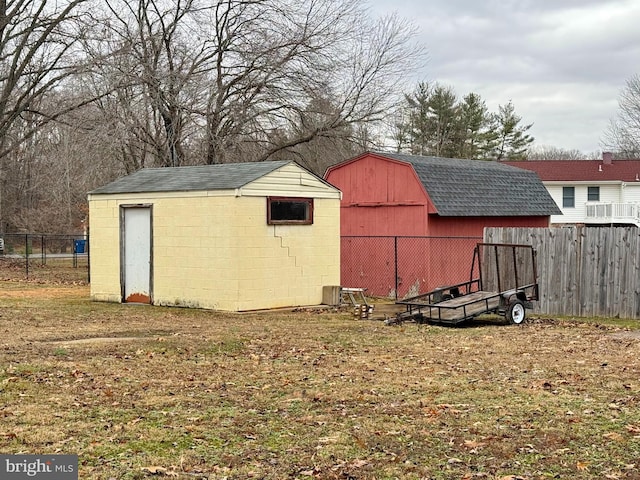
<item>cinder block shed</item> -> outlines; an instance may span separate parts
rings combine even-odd
[[[91,298],[96,301],[131,302],[237,311],[320,304],[323,298],[323,286],[340,285],[340,191],[295,162],[271,161],[186,167],[144,169],[110,183],[89,193],[91,272]]]

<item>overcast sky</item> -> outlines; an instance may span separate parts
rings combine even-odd
[[[618,97],[626,82],[633,74],[640,73],[640,0],[369,0],[374,17],[394,12],[413,22],[418,30],[418,39],[428,52],[427,64],[419,73],[415,81],[437,82],[453,87],[459,97],[471,92],[479,93],[491,111],[511,100],[524,123],[533,123],[530,133],[536,138],[536,144],[591,152],[602,149],[601,141],[610,119],[617,114]]]

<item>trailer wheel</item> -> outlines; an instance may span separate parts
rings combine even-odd
[[[526,315],[526,310],[523,302],[518,299],[513,299],[510,303],[506,312],[505,316],[510,324],[520,324],[524,322]]]

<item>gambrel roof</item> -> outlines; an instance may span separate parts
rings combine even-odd
[[[545,216],[562,213],[536,173],[497,162],[476,160],[443,158],[428,156],[418,156],[380,152],[375,152],[374,155],[411,164],[415,172],[440,216]]]

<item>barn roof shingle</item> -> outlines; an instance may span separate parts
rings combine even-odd
[[[158,192],[223,190],[239,188],[290,163],[289,161],[268,161],[264,162],[235,163],[165,168],[145,168],[91,191],[90,194],[139,193]]]
[[[497,162],[465,159],[456,159],[375,152],[376,155],[411,164],[438,212],[442,216],[544,216],[562,213],[536,173]]]

